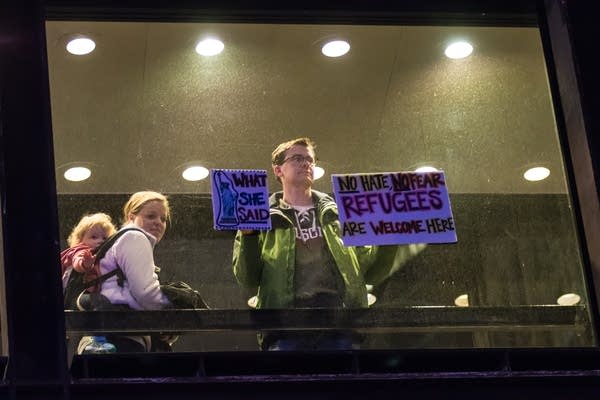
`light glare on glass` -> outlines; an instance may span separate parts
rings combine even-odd
[[[71,181],[76,182],[83,181],[87,179],[91,176],[91,170],[85,167],[73,167],[65,171],[64,175],[65,179]]]
[[[542,167],[535,167],[527,170],[523,175],[526,180],[531,181],[539,181],[545,179],[550,175],[550,171],[548,168]]]
[[[95,48],[96,46],[94,41],[88,38],[78,38],[74,39],[67,43],[66,48],[69,53],[76,55],[83,55],[91,53]]]
[[[196,52],[201,55],[206,56],[213,56],[218,54],[222,52],[224,48],[224,43],[217,39],[209,38],[210,39],[205,39],[199,42],[196,47]]]
[[[335,40],[337,41],[332,41],[325,44],[322,48],[322,52],[325,56],[332,57],[339,57],[345,54],[350,50],[350,46],[348,42],[340,40]]]
[[[182,176],[185,180],[190,181],[199,181],[204,179],[209,175],[209,171],[207,168],[200,166],[193,166],[187,168],[183,171]]]
[[[313,171],[313,175],[314,181],[323,177],[325,173],[324,169],[318,166],[315,166]]]
[[[464,58],[470,55],[473,51],[473,47],[470,43],[463,41],[458,41],[460,42],[455,42],[451,44],[446,48],[445,53],[446,56],[453,59],[459,59]]]

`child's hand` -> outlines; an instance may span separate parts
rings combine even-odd
[[[94,264],[95,260],[95,256],[91,252],[90,250],[82,250],[77,253],[73,258],[73,264],[72,262],[73,267],[77,272],[84,273],[89,272],[92,268]]]
[[[94,264],[95,260],[95,256],[88,250],[86,250],[82,255],[82,263],[83,267],[87,270],[90,270]]]

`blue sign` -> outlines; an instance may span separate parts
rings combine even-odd
[[[219,169],[212,169],[211,174],[211,185],[214,226],[216,230],[235,230],[239,229],[258,230],[271,230],[271,223],[268,200],[267,170]]]

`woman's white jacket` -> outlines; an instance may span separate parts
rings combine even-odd
[[[142,230],[131,230],[119,237],[100,262],[100,273],[105,274],[120,266],[125,278],[122,287],[118,285],[117,275],[112,277],[102,283],[101,293],[105,296],[114,304],[125,304],[135,310],[152,310],[161,309],[170,303],[161,290],[154,261],[153,250],[157,239],[149,233]],[[132,223],[121,228],[139,228]]]

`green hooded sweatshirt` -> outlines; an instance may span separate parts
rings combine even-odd
[[[278,192],[269,197],[272,229],[251,235],[243,235],[238,231],[235,239],[233,253],[233,271],[236,278],[244,288],[258,288],[258,296],[257,308],[292,308],[294,303],[295,248],[296,242],[294,224],[283,212],[279,206],[284,193]],[[422,244],[377,246],[361,246],[345,247],[342,241],[337,207],[334,201],[329,195],[313,190],[312,195],[325,241],[336,264],[345,286],[343,301],[345,308],[368,308],[366,284],[375,285],[383,281],[395,272],[408,260],[420,252],[426,246]]]

